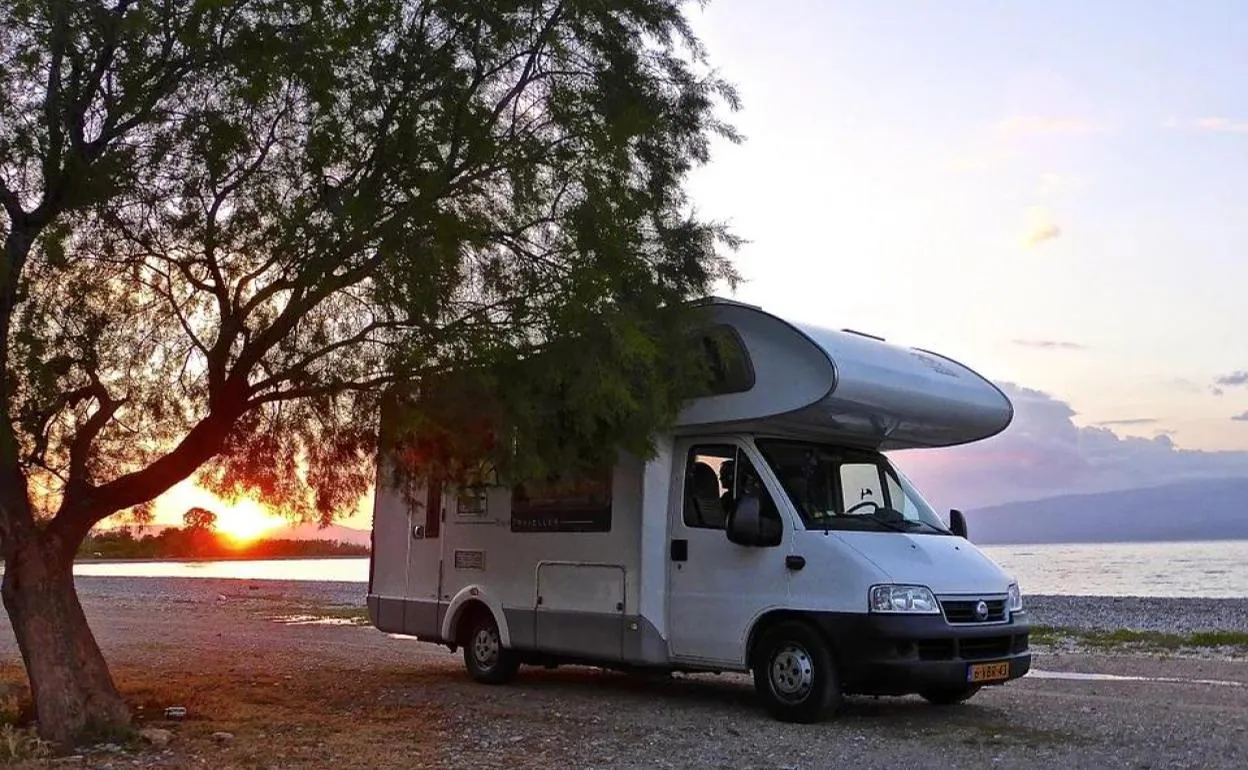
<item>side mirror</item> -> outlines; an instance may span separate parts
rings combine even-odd
[[[950,527],[952,532],[956,535],[963,538],[968,538],[968,533],[966,519],[961,511],[957,509],[950,509]]]
[[[750,494],[739,498],[728,515],[725,528],[727,538],[733,543],[744,546],[767,547],[779,545],[781,538],[780,527],[778,523],[763,518],[761,514],[761,503],[758,497]]]

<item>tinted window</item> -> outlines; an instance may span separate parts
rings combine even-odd
[[[709,390],[711,394],[716,395],[749,391],[754,385],[755,377],[749,355],[740,337],[732,327],[718,324],[705,332],[700,337],[701,351],[706,360],[709,374]]]
[[[546,481],[516,485],[513,489],[511,509],[511,532],[609,532],[611,527],[613,469],[608,467],[591,474],[574,478],[550,477]]]

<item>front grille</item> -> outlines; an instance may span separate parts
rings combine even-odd
[[[944,638],[914,640],[914,644],[918,659],[922,661],[969,660],[979,660],[1002,657],[1026,652],[1028,648],[1028,634],[1023,634],[960,639]]]
[[[968,660],[976,660],[1006,656],[1011,653],[1013,646],[1013,637],[1008,636],[1000,637],[984,637],[959,640],[959,651],[961,658]]]
[[[988,611],[987,616],[982,619],[976,617],[976,607],[981,599],[959,599],[939,600],[947,622],[954,624],[995,623],[1004,622],[1006,618],[1006,599],[984,599]]]
[[[917,641],[918,656],[920,660],[928,661],[939,660],[949,660],[953,659],[955,651],[954,639],[926,639]]]

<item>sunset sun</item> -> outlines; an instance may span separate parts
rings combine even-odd
[[[232,505],[221,503],[215,508],[211,509],[217,514],[216,531],[238,544],[242,544],[254,541],[286,523],[282,519],[273,515],[252,501],[240,501]]]
[[[243,499],[231,502],[222,499],[188,480],[174,487],[157,501],[156,522],[181,527],[183,514],[192,507],[199,507],[216,514],[215,530],[229,540],[240,545],[250,543],[287,524],[286,520],[253,500]]]

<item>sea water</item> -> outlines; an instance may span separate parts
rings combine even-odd
[[[1019,545],[982,546],[983,551],[1019,580],[1024,594],[1186,597],[1185,596],[1248,598],[1248,540],[1222,541]],[[88,576],[194,577],[320,581],[367,583],[369,565],[367,557],[229,561],[160,561],[78,562],[74,574]]]

